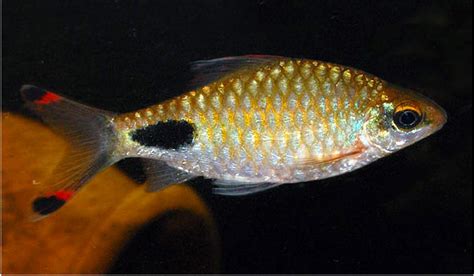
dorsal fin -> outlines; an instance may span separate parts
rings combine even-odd
[[[220,79],[230,73],[236,72],[240,70],[248,69],[262,66],[283,59],[288,59],[284,57],[268,55],[245,55],[243,56],[236,56],[220,58],[208,60],[201,60],[191,63],[191,72],[194,76],[189,85],[189,89],[196,89]]]

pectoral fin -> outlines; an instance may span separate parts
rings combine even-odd
[[[297,161],[295,166],[299,169],[310,167],[321,166],[328,165],[347,158],[355,157],[360,154],[364,151],[361,149],[356,149],[356,150],[341,154],[330,157],[326,159],[308,158],[304,158]]]

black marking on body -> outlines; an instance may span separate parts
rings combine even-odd
[[[138,129],[130,133],[132,140],[137,142],[144,146],[151,147],[156,147],[166,149],[175,149],[192,144],[195,130],[192,124],[183,120],[169,120],[171,121],[159,122],[155,125],[151,125],[141,129]]]
[[[57,210],[62,207],[65,203],[65,201],[60,199],[53,195],[54,196],[44,197],[39,197],[34,200],[32,204],[33,210],[35,212],[41,215],[46,215],[51,213]]]

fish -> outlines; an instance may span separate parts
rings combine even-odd
[[[411,90],[399,87],[361,70],[328,62],[300,58],[260,55],[246,55],[198,61],[192,64],[191,69],[195,76],[185,93],[152,106],[128,113],[118,114],[90,107],[64,97],[57,93],[31,85],[23,85],[20,90],[27,106],[41,117],[44,122],[69,139],[71,148],[52,175],[53,180],[43,188],[41,195],[33,201],[33,211],[43,217],[57,210],[68,201],[97,173],[125,158],[142,158],[147,179],[147,191],[157,191],[175,183],[181,183],[197,177],[213,179],[213,192],[220,195],[237,196],[260,192],[283,184],[305,182],[327,178],[351,172],[427,137],[439,130],[448,120],[443,108],[430,99]]]

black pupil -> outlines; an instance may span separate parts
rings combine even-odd
[[[395,115],[395,123],[396,123],[398,127],[405,128],[411,128],[415,126],[419,123],[421,119],[419,114],[417,112],[410,110],[406,110],[398,112]]]

